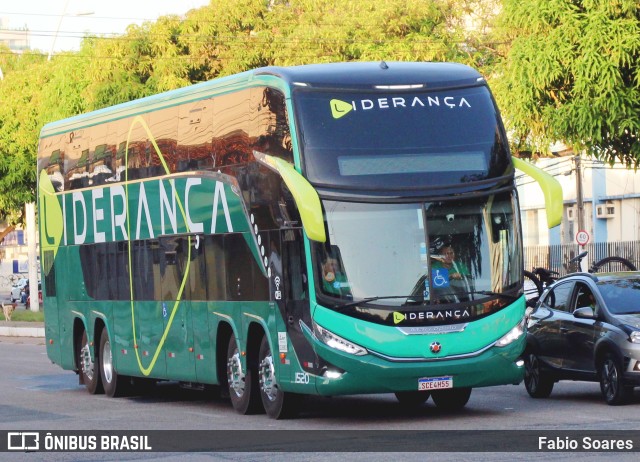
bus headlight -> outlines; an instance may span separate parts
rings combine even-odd
[[[523,335],[525,330],[525,322],[524,318],[519,323],[506,334],[497,341],[495,345],[499,347],[504,347],[510,344],[515,341]]]
[[[343,352],[358,356],[368,354],[366,349],[347,340],[333,333],[313,322],[315,336],[321,341],[328,346]]]

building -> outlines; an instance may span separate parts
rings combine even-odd
[[[553,269],[562,273],[569,270],[569,260],[586,249],[589,253],[584,262],[583,270],[592,262],[608,256],[621,256],[640,266],[640,175],[620,164],[611,166],[595,159],[567,152],[563,155],[538,159],[536,165],[555,177],[563,187],[563,219],[561,225],[549,230],[547,226],[544,199],[536,182],[517,171],[516,179],[519,195],[525,254],[525,269],[541,266]],[[585,230],[589,239],[587,245],[578,245],[577,233]]]
[[[524,245],[541,245],[570,244],[575,242],[580,222],[579,190],[582,190],[584,230],[588,232],[590,242],[635,241],[640,238],[640,176],[633,170],[619,164],[612,166],[590,158],[571,155],[538,159],[536,165],[555,177],[562,185],[564,211],[562,225],[547,231],[544,201],[536,182],[523,175],[516,175],[522,213]]]
[[[9,28],[9,21],[5,18],[0,18],[0,43],[8,46],[10,50],[16,53],[21,53],[26,50],[30,49],[30,32],[26,26],[23,28],[13,29]]]

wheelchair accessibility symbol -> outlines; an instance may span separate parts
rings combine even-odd
[[[433,287],[438,288],[445,288],[449,287],[449,270],[443,268],[439,269],[432,269],[432,281]]]

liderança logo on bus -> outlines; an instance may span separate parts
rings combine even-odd
[[[330,100],[330,108],[334,119],[339,119],[353,111],[386,110],[420,108],[447,108],[451,109],[460,108],[471,108],[470,104],[464,97],[446,96],[414,96],[412,97],[385,97],[373,99],[367,99],[353,100],[349,102],[337,99]]]
[[[440,321],[456,319],[462,319],[471,317],[471,312],[467,309],[454,309],[456,310],[413,311],[404,313],[402,312],[393,312],[393,318],[394,324],[399,324],[406,321]]]

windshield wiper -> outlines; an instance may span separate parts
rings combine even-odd
[[[455,295],[481,295],[492,296],[502,298],[513,301],[517,300],[520,297],[518,296],[500,292],[488,291],[481,290],[483,291],[473,291],[455,292]]]
[[[358,305],[358,304],[367,303],[379,300],[390,299],[406,298],[406,299],[418,297],[415,295],[404,295],[402,296],[379,296],[369,297],[345,303],[338,306],[339,309],[346,308]]]
[[[345,303],[337,306],[338,309],[342,309],[362,304],[380,300],[391,299],[406,298],[407,300],[404,305],[411,303],[428,304],[429,301],[421,301],[415,300],[421,296],[413,294],[412,295],[394,296],[379,296],[369,297]],[[490,291],[466,291],[464,292],[456,292],[455,295],[482,295],[503,298],[512,301],[516,300],[520,297],[508,294]]]

